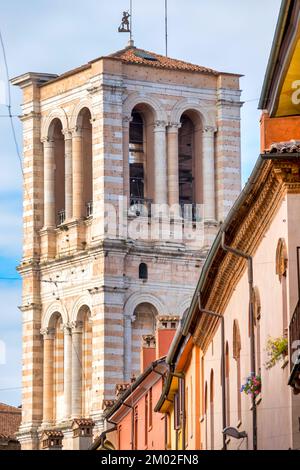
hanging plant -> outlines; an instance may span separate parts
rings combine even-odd
[[[274,367],[279,361],[284,360],[286,356],[288,353],[288,342],[287,338],[284,337],[274,338],[269,337],[268,341],[267,342],[266,351],[268,356],[268,360],[265,365],[266,369],[270,369]]]
[[[241,386],[241,393],[246,393],[244,394],[249,395],[253,398],[257,397],[261,392],[262,384],[261,377],[262,376],[258,375],[251,374],[247,379],[245,384]]]

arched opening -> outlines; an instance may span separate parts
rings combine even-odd
[[[204,449],[207,450],[208,444],[208,429],[207,414],[207,410],[208,394],[208,390],[207,381],[205,382],[204,393],[204,421],[205,419],[204,426],[205,424],[204,436],[205,438]]]
[[[65,220],[66,199],[65,174],[65,142],[63,134],[63,127],[61,121],[58,119],[54,119],[51,124],[49,130],[49,138],[53,143],[53,161],[46,162],[46,168],[48,167],[50,172],[51,165],[54,173],[54,206],[56,225],[61,225]],[[45,177],[51,179],[50,173],[46,172]],[[52,202],[46,198],[44,203],[49,204]],[[49,181],[45,181],[45,187],[52,183]],[[52,210],[50,207],[46,209]]]
[[[132,324],[132,371],[135,375],[139,375],[141,371],[140,357],[141,351],[141,346],[142,336],[147,335],[154,335],[156,328],[156,318],[158,313],[155,307],[149,303],[142,303],[135,308],[134,315],[135,319]]]
[[[225,376],[226,396],[226,421],[228,427],[230,423],[230,363],[229,350],[229,346],[228,342],[226,342],[225,355]]]
[[[139,206],[144,206],[147,201],[153,199],[154,193],[154,138],[153,134],[154,118],[154,112],[150,106],[145,104],[140,104],[134,107],[131,115],[132,119],[129,128],[129,176],[130,198],[130,206],[138,209]]]
[[[139,279],[143,280],[147,280],[148,278],[148,268],[147,264],[143,263],[142,262],[139,266]]]
[[[82,326],[81,351],[80,363],[81,365],[81,394],[82,398],[81,403],[82,410],[81,411],[81,417],[88,418],[90,417],[91,407],[92,374],[92,333],[91,314],[90,309],[86,306],[82,306],[78,313],[78,321]]]
[[[254,322],[256,337],[256,366],[258,373],[259,375],[261,371],[261,326],[260,322],[261,316],[261,307],[260,294],[258,289],[259,288],[255,286],[253,289],[253,312]]]
[[[282,310],[283,336],[287,338],[288,336],[288,317],[287,294],[287,277],[288,261],[288,257],[286,243],[284,238],[280,238],[277,245],[276,256],[276,273],[278,276],[282,289]]]
[[[81,160],[82,176],[82,191],[81,195],[82,199],[82,207],[83,215],[88,217],[92,215],[93,211],[93,167],[92,134],[91,113],[88,108],[83,108],[79,113],[77,121],[78,127],[81,131],[82,147],[81,155],[82,161]]]
[[[64,335],[62,327],[63,323],[61,315],[60,315],[55,318],[54,326],[55,330],[54,349],[54,408],[55,412],[54,414],[56,422],[60,421],[64,416]]]
[[[215,433],[214,426],[215,425],[214,418],[214,392],[215,394],[214,387],[214,372],[212,368],[210,376],[210,446],[211,450],[214,450],[214,431]]]
[[[236,386],[237,400],[237,408],[238,422],[241,422],[242,418],[241,409],[241,391],[240,393],[241,385],[241,365],[240,361],[241,349],[241,341],[239,325],[237,320],[234,320],[233,327],[233,358],[235,359],[236,363],[236,382],[237,382]]]
[[[178,154],[179,200],[181,206],[189,204],[202,204],[203,200],[202,166],[202,122],[198,113],[192,110],[188,110],[182,114],[180,121],[181,125],[178,134]]]

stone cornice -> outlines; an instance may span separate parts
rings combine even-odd
[[[264,166],[253,188],[245,202],[238,210],[235,217],[227,230],[227,244],[249,254],[254,255],[266,232],[269,228],[285,195],[290,192],[300,194],[300,165],[289,161],[274,162],[268,161]],[[203,306],[208,309],[223,314],[238,283],[246,269],[246,261],[229,253],[225,253],[220,246],[217,252],[213,263],[210,269],[201,294]],[[216,328],[218,321],[202,314],[199,319],[193,335],[194,342],[205,351],[210,343]]]

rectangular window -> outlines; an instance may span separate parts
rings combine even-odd
[[[177,393],[174,398],[174,428],[175,430],[179,430],[180,428],[180,406],[179,393]]]
[[[138,450],[138,431],[139,433],[138,424],[138,409],[137,405],[134,409],[134,450]]]
[[[152,387],[149,392],[149,427],[151,430],[153,423],[153,411],[152,394]]]
[[[149,413],[148,406],[148,394],[146,394],[145,399],[145,445],[147,448],[148,444],[148,411]]]

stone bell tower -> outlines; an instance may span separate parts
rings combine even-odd
[[[95,436],[101,431],[103,402],[113,398],[116,384],[130,381],[131,376],[140,372],[140,352],[142,336],[154,334],[157,316],[171,315],[180,316],[188,309],[204,259],[218,228],[240,191],[240,95],[238,75],[220,72],[148,52],[131,46],[59,76],[29,72],[11,81],[23,90],[24,162],[24,243],[23,258],[19,270],[23,279],[23,385],[22,422],[19,437],[24,449],[42,448],[43,436],[63,433],[62,445],[64,449],[74,448],[74,422],[88,422]]]

